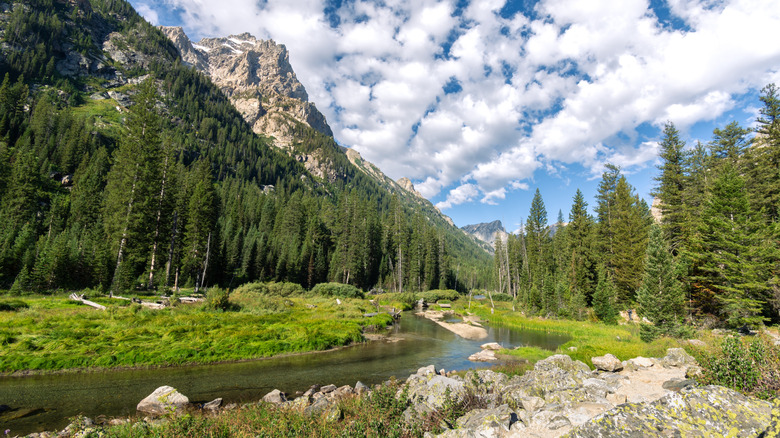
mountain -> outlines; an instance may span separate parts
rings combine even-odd
[[[7,208],[0,210],[0,287],[20,291],[86,288],[121,290],[216,285],[232,287],[247,281],[291,281],[310,287],[321,282],[338,281],[364,288],[423,290],[434,288],[463,288],[466,277],[481,282],[490,262],[486,254],[405,180],[393,181],[356,152],[337,145],[323,115],[313,106],[291,68],[285,47],[243,34],[191,44],[179,29],[166,29],[167,35],[145,21],[123,0],[17,0],[0,7],[0,75],[0,204]]]
[[[312,150],[301,145],[301,133],[309,128],[327,137],[333,137],[332,131],[325,118],[308,99],[308,95],[304,87],[298,80],[289,61],[289,53],[283,44],[257,39],[249,33],[216,38],[204,38],[195,43],[189,40],[182,28],[161,26],[161,30],[171,41],[180,53],[182,61],[207,75],[229,99],[250,125],[255,133],[272,138],[273,145],[287,151],[306,167],[309,172],[320,178],[332,181],[339,177],[339,166],[333,155],[345,157],[356,167],[388,191],[401,193],[412,201],[414,197],[424,200],[407,177],[395,182],[374,165],[364,160],[357,151],[341,147],[331,150],[321,147]]]
[[[496,238],[500,238],[505,241],[508,234],[504,228],[500,220],[496,220],[492,222],[469,225],[460,228],[464,231],[464,232],[489,245],[491,249],[495,247],[495,242]]]

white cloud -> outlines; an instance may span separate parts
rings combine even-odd
[[[148,22],[154,25],[159,25],[159,14],[147,4],[143,3],[142,4],[138,4],[135,8],[139,14],[145,18]]]
[[[646,0],[603,1],[541,0],[534,7],[537,15],[518,13],[506,20],[498,14],[506,0],[472,0],[458,17],[454,0],[388,0],[384,2],[344,2],[336,11],[340,24],[333,28],[324,12],[325,0],[224,0],[218,3],[195,0],[164,0],[162,7],[174,6],[183,11],[184,27],[207,37],[248,31],[262,38],[271,38],[288,46],[294,69],[319,109],[324,112],[339,142],[351,146],[394,178],[409,176],[426,197],[442,196],[441,209],[468,202],[500,203],[511,190],[526,189],[535,172],[558,172],[564,164],[577,163],[596,175],[607,160],[629,169],[646,167],[657,158],[657,143],[638,139],[636,128],[645,122],[659,127],[669,119],[683,129],[701,121],[712,120],[737,106],[736,96],[780,78],[780,11],[775,0],[668,0],[671,12],[688,27],[676,30],[660,23]],[[445,94],[444,87],[452,81],[458,84],[458,92]],[[145,16],[156,19],[153,9],[136,4]]]

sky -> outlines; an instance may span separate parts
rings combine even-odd
[[[735,120],[745,127],[753,126],[760,104],[760,89],[768,83],[780,83],[780,8],[775,0],[443,0],[395,0],[373,1],[333,0],[129,0],[132,5],[152,24],[182,26],[191,40],[248,33],[286,45],[294,71],[307,90],[309,98],[326,117],[339,144],[355,149],[394,179],[409,177],[417,189],[460,226],[499,219],[510,232],[516,230],[527,216],[535,190],[539,188],[552,224],[561,210],[566,219],[576,190],[581,189],[591,208],[605,163],[618,164],[639,195],[651,203],[658,163],[659,142],[665,122],[673,122],[689,147],[710,141],[712,130]]]

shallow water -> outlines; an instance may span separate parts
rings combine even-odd
[[[437,369],[456,370],[485,367],[492,364],[469,362],[468,356],[478,351],[482,343],[497,342],[505,347],[536,346],[552,350],[569,340],[568,336],[487,326],[488,337],[478,341],[466,340],[424,318],[406,312],[394,328],[388,332],[400,341],[394,342],[381,341],[325,352],[245,362],[145,370],[130,370],[21,377],[0,377],[0,405],[8,405],[13,411],[0,414],[0,433],[10,428],[10,436],[38,431],[60,429],[67,425],[69,418],[77,415],[114,417],[134,415],[136,404],[159,386],[168,385],[176,388],[194,402],[206,402],[222,396],[224,403],[257,400],[275,388],[290,394],[308,389],[313,384],[355,385],[358,380],[369,385],[382,382],[393,376],[404,379],[421,367],[434,364]],[[27,414],[23,418],[11,419],[22,414]]]

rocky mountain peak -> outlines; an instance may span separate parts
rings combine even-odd
[[[406,177],[399,178],[396,182],[399,186],[408,192],[418,197],[422,198],[421,194],[415,190],[414,186],[410,179]]]
[[[308,94],[296,76],[289,61],[289,53],[286,47],[271,40],[260,40],[248,33],[216,38],[204,38],[193,44],[180,27],[163,27],[162,30],[179,50],[183,61],[208,75],[211,79],[230,99],[235,106],[257,133],[272,137],[276,146],[289,149],[294,141],[294,130],[297,123],[302,123],[328,136],[332,136],[332,131],[324,117],[308,99]]]
[[[467,225],[461,228],[464,232],[473,236],[480,240],[489,244],[495,248],[495,240],[499,237],[503,240],[505,240],[508,234],[504,228],[502,223],[499,219],[491,222],[469,225]]]

